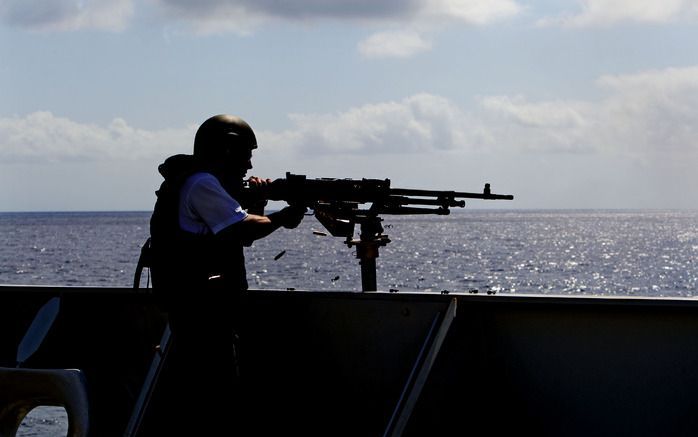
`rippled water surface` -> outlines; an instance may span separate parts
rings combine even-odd
[[[457,212],[449,216],[386,216],[383,224],[391,242],[380,250],[377,271],[379,289],[415,290],[437,292],[444,290],[507,293],[603,294],[663,296],[692,296],[698,293],[698,211],[480,211]],[[0,283],[27,284],[130,286],[141,245],[148,235],[149,212],[118,212],[110,213],[0,213],[0,231],[3,241],[0,251]],[[361,290],[360,270],[354,249],[349,249],[341,238],[316,235],[326,230],[312,217],[307,217],[298,229],[279,231],[246,250],[250,287],[284,289]]]

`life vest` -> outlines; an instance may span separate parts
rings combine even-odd
[[[156,193],[157,199],[150,222],[151,244],[151,271],[154,290],[211,289],[223,288],[243,291],[247,289],[247,285],[243,247],[242,242],[225,245],[211,233],[204,235],[198,235],[182,230],[179,225],[179,213],[180,191],[187,178],[196,172],[207,171],[206,166],[191,155],[174,155],[157,168],[165,179]]]

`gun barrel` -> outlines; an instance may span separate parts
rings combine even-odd
[[[386,203],[393,205],[424,205],[437,206],[445,208],[454,207],[464,207],[466,202],[448,197],[434,197],[430,198],[412,197],[397,195],[392,195],[391,195]]]
[[[427,197],[448,198],[452,199],[463,198],[490,200],[513,200],[513,195],[508,195],[492,194],[487,191],[487,187],[483,193],[445,191],[395,188],[391,188],[391,194],[407,196],[420,196]]]

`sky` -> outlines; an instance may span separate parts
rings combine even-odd
[[[207,117],[222,113],[240,115],[254,128],[259,142],[250,174],[276,179],[289,172],[314,177],[390,179],[393,187],[477,191],[490,182],[493,192],[515,195],[515,201],[468,201],[469,208],[558,209],[617,208],[698,209],[698,47],[698,0],[300,0],[285,2],[267,0],[0,0],[0,211],[152,210],[161,177],[156,167],[170,155],[191,152],[195,130]]]

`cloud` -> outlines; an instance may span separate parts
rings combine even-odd
[[[360,42],[357,49],[361,55],[368,58],[406,58],[431,49],[432,44],[424,38],[423,33],[438,29],[445,23],[451,22],[464,23],[472,25],[485,25],[501,19],[516,15],[521,9],[516,2],[509,0],[493,0],[489,1],[473,0],[425,0],[415,3],[414,10],[408,14],[399,14],[383,17],[384,21],[399,21],[402,26],[408,24],[421,30],[421,34],[415,30],[391,30],[374,33]]]
[[[468,116],[455,105],[443,97],[427,94],[418,94],[399,101],[363,105],[337,114],[295,114],[290,116],[295,126],[291,129],[268,137],[267,141],[282,149],[294,148],[305,153],[320,154],[360,154],[405,153],[422,151],[451,149],[463,146],[472,135],[465,128],[468,123]]]
[[[440,151],[490,151],[494,153],[526,152],[543,153],[589,153],[601,151],[600,141],[592,138],[600,121],[595,114],[603,105],[588,102],[558,101],[530,102],[520,96],[493,96],[482,98],[476,110],[466,111],[444,97],[423,93],[397,101],[363,105],[335,114],[291,114],[294,127],[282,133],[270,134],[264,140],[280,150],[300,150],[305,155],[343,154],[348,155],[396,154]]]
[[[496,129],[490,129],[490,147],[499,149],[510,147],[514,149],[539,152],[570,153],[587,153],[595,149],[596,144],[589,141],[590,128],[594,123],[594,105],[587,102],[559,101],[530,102],[521,96],[492,96],[480,99],[484,112],[480,115],[482,124]]]
[[[279,2],[275,0],[208,0],[197,2],[182,0],[156,0],[168,16],[186,23],[198,32],[207,33],[229,32],[248,33],[258,26],[270,21],[310,22],[322,20],[331,20],[378,24],[391,24],[420,23],[450,20],[475,24],[485,24],[517,14],[522,8],[513,0],[322,0],[303,0],[288,2]]]
[[[689,67],[647,71],[630,75],[609,75],[601,77],[597,84],[610,92],[610,96],[605,102],[599,117],[615,121],[618,128],[609,132],[609,141],[637,153],[653,152],[657,156],[664,154],[668,156],[689,151],[698,153],[698,108],[695,104],[698,99],[698,67]]]
[[[508,18],[516,15],[520,12],[522,8],[516,1],[510,0],[425,0],[420,11],[420,15],[452,19],[472,24],[483,25],[502,19]]]
[[[42,111],[29,114],[23,117],[0,118],[0,161],[5,163],[20,162],[47,162],[133,160],[154,157],[165,157],[171,154],[190,150],[194,132],[193,128],[168,129],[156,131],[150,131],[133,128],[124,119],[116,118],[106,126],[79,123],[66,118],[56,116],[49,112]]]
[[[549,17],[539,20],[538,24],[543,26],[586,27],[609,26],[624,22],[659,24],[685,19],[695,19],[698,15],[698,6],[694,0],[581,0],[581,12],[555,17]]]
[[[522,97],[488,97],[483,99],[483,125],[498,128],[493,137],[526,150],[583,153],[612,153],[645,160],[657,159],[670,161],[698,155],[698,109],[694,102],[698,100],[698,67],[687,67],[641,72],[636,74],[605,76],[598,79],[597,85],[606,91],[606,97],[599,101],[556,101],[530,102]]]
[[[280,150],[301,150],[306,154],[364,154],[425,152],[443,150],[488,151],[493,153],[556,154],[612,154],[635,159],[676,161],[686,157],[698,157],[698,66],[642,72],[630,75],[604,76],[598,79],[597,85],[606,92],[605,97],[597,101],[569,100],[532,101],[522,96],[490,96],[481,98],[477,108],[467,111],[444,97],[428,94],[419,94],[397,101],[363,105],[333,114],[296,114],[291,116],[294,127],[284,132],[271,134],[266,139]]]
[[[72,31],[84,29],[92,29],[114,31],[123,30],[134,13],[133,0],[5,0],[0,3],[0,21],[12,26],[44,31]]]
[[[159,5],[178,17],[189,20],[217,20],[225,18],[232,18],[236,14],[246,17],[258,17],[279,18],[290,20],[324,19],[328,18],[339,19],[372,19],[405,15],[419,6],[421,0],[334,0],[329,1],[321,0],[302,0],[291,2],[279,2],[275,0],[206,0],[198,2],[193,2],[186,0],[156,0]]]
[[[139,9],[143,11],[161,13],[168,27],[181,25],[189,31],[202,35],[229,33],[247,35],[264,26],[272,26],[280,22],[305,24],[332,21],[393,29],[409,27],[422,33],[439,29],[446,23],[484,25],[518,14],[521,8],[515,0],[306,0],[281,2],[273,0],[149,0],[149,4],[156,7]],[[112,31],[120,31],[126,27],[134,15],[134,0],[5,0],[0,3],[0,22],[12,26],[41,31],[73,31],[89,29]],[[430,49],[432,44],[416,31],[390,30],[375,33],[358,44],[360,54],[369,58],[392,57],[405,58]]]
[[[371,58],[393,57],[394,58],[406,58],[427,50],[431,49],[431,43],[423,39],[418,33],[411,31],[387,31],[374,34],[359,43],[358,48],[360,54],[366,57]]]
[[[600,100],[554,100],[532,101],[523,96],[486,96],[477,101],[479,105],[467,110],[445,97],[426,93],[418,94],[399,100],[367,104],[328,114],[290,114],[291,128],[275,132],[259,130],[260,143],[274,152],[291,160],[309,156],[359,156],[411,154],[430,152],[459,151],[499,154],[611,154],[645,162],[689,163],[698,156],[698,66],[639,72],[635,74],[601,76],[596,83],[605,94]],[[190,126],[151,131],[133,127],[118,117],[105,126],[81,123],[46,112],[35,112],[22,117],[0,118],[0,162],[102,161],[120,159],[162,158],[174,153],[189,152],[196,126]]]

